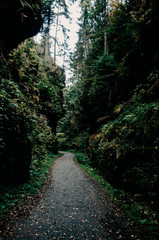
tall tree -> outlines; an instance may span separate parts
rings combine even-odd
[[[57,41],[58,35],[57,37],[59,26],[60,28],[59,21],[60,16],[64,16],[69,19],[68,2],[67,5],[65,0],[44,0],[43,15],[44,23],[43,27],[44,43],[45,61],[47,61],[50,55],[50,29],[53,23],[55,27],[55,32],[53,37],[54,41],[54,45],[53,43],[54,49],[53,56],[54,62],[56,62],[57,46],[58,39]],[[72,2],[72,1],[73,0],[69,1]]]
[[[65,29],[64,25],[60,25],[59,22],[60,15],[61,16],[66,16],[64,17],[69,18],[69,16],[68,5],[67,5],[65,0],[57,0],[57,11],[55,15],[56,15],[55,31],[54,42],[54,53],[53,58],[55,63],[56,61],[57,49],[58,35],[58,31],[59,27],[61,27],[63,31],[64,27]],[[62,32],[65,33],[65,31]]]
[[[55,1],[56,0],[44,0],[43,5],[43,18],[44,22],[43,26],[44,40],[44,49],[45,57],[45,61],[47,61],[50,54],[49,46],[50,34],[50,27],[53,21],[54,17],[54,13],[53,9],[54,9],[53,5]]]

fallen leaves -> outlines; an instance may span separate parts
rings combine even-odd
[[[133,226],[127,223],[117,207],[110,201],[106,198],[101,189],[85,175],[73,161],[67,154],[62,157],[64,158],[59,158],[54,167],[53,177],[47,190],[43,195],[41,194],[39,198],[40,202],[33,200],[32,202],[32,198],[28,197],[28,202],[33,204],[34,208],[29,206],[28,211],[26,207],[25,212],[30,213],[28,218],[19,221],[12,227],[7,229],[8,235],[21,237],[26,236],[26,238],[37,239],[41,238],[46,239],[107,239],[108,235],[113,239],[137,239],[133,230]]]

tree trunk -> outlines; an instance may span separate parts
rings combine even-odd
[[[47,61],[49,57],[50,53],[50,49],[48,48],[50,48],[49,44],[50,34],[51,17],[52,12],[51,8],[52,2],[52,0],[50,0],[49,3],[48,13],[47,20],[47,28],[45,38],[45,44],[44,49],[45,47],[44,51],[45,49],[45,61]]]
[[[107,38],[107,34],[105,29],[104,34],[104,53],[108,55],[108,49]]]
[[[60,6],[60,2],[59,0],[58,9],[56,23],[56,27],[54,41],[54,62],[56,62],[56,52],[57,38],[58,27],[59,21],[59,12]]]
[[[104,53],[108,55],[108,49],[107,36],[107,32],[106,31],[108,22],[109,12],[109,0],[107,0],[105,6],[105,12],[104,16],[106,24],[106,27],[104,31]]]
[[[49,56],[49,30],[48,28],[45,38],[45,61],[47,61]]]

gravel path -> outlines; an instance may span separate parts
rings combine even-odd
[[[110,240],[123,239],[128,240],[135,239],[139,239],[134,232],[132,234],[131,223],[127,222],[120,212],[111,202],[107,197],[102,188],[83,171],[73,160],[74,155],[70,153],[65,153],[62,157],[58,158],[53,165],[52,174],[52,180],[47,189],[43,197],[31,213],[27,218],[17,222],[10,230],[10,235],[7,239],[50,239],[85,239]]]

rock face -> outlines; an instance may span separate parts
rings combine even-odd
[[[31,145],[29,141],[26,137],[26,132],[23,126],[24,126],[25,119],[24,116],[19,116],[11,103],[11,99],[9,97],[5,97],[0,93],[0,184],[9,184],[18,182],[22,182],[26,181],[29,177],[29,170],[31,159]],[[42,24],[41,7],[40,0],[0,0],[0,87],[4,80],[7,87],[10,81],[14,82],[15,78],[12,73],[8,63],[7,55],[12,49],[17,47],[22,41],[37,34]],[[17,126],[22,130],[18,132]]]
[[[0,42],[1,48],[2,48],[8,51],[14,48],[21,42],[25,39],[37,34],[42,24],[41,9],[40,0],[7,0],[0,0],[0,33],[1,31],[0,38]]]

